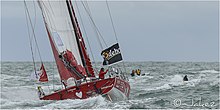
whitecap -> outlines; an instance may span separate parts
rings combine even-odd
[[[79,110],[79,108],[83,109],[100,108],[104,108],[107,102],[105,98],[99,95],[100,96],[93,97],[86,99],[71,99],[56,101],[55,103],[51,103],[47,105],[41,107],[39,108],[52,109],[61,109],[59,108],[66,109],[74,109],[78,108]]]
[[[202,73],[215,73],[219,74],[220,72],[215,70],[203,70],[199,72]]]
[[[169,84],[169,85],[174,86],[184,85],[183,84],[183,77],[180,75],[175,75],[174,77],[170,79]]]
[[[138,83],[144,84],[142,83],[146,81],[143,79],[151,79],[155,77],[153,76],[146,75],[144,76],[135,76],[129,79],[130,84],[140,84]]]
[[[163,90],[171,89],[172,87],[171,88],[170,84],[164,84],[164,85],[152,88],[148,89],[148,88],[144,90],[149,91]]]
[[[183,77],[180,75],[176,75],[170,80],[169,84],[170,86],[175,87],[184,85],[187,86],[194,86],[200,82],[201,81],[201,77],[199,78],[195,78],[191,80],[187,81],[183,81]]]

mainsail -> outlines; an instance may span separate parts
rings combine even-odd
[[[66,80],[71,77],[73,77],[76,79],[80,79],[89,76],[94,76],[94,72],[89,58],[85,47],[84,41],[77,22],[74,11],[72,7],[71,1],[38,1],[39,5],[41,9],[44,19],[45,24],[50,42],[56,62],[61,79],[62,80]]]

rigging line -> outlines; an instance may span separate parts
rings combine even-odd
[[[127,71],[125,66],[125,62],[123,61],[122,60],[123,66],[125,73],[126,75],[126,71]],[[127,81],[129,80],[127,74],[125,77]],[[124,75],[124,74],[123,73],[123,75]]]
[[[39,1],[37,1],[38,5],[42,12],[43,9],[42,9],[42,5],[39,3],[42,2],[39,0]],[[54,72],[51,73],[53,74],[52,84],[53,84],[53,90],[54,90]],[[45,19],[43,15],[43,12],[40,13],[42,14],[43,19]],[[48,84],[48,87],[50,92],[50,88],[49,88],[49,82],[47,84]],[[53,70],[55,70],[53,69]],[[43,4],[43,3],[42,3]],[[53,64],[52,64],[53,65]],[[53,68],[53,67],[52,68]]]
[[[40,59],[41,63],[43,63],[42,60],[41,56],[38,45],[36,38],[34,29],[30,16],[27,6],[26,2],[24,2],[26,10],[27,10],[27,13],[31,27],[33,34],[33,38],[34,36],[35,43],[37,47],[38,52]]]
[[[118,41],[118,40],[116,32],[113,21],[110,10],[108,3],[108,1],[106,0],[106,3],[108,10],[111,21],[111,22],[115,36],[117,43]],[[126,73],[126,69],[124,61],[122,61],[124,70]],[[127,76],[126,79],[128,79]]]
[[[90,15],[87,9],[86,8],[85,3],[84,5],[83,1],[81,1],[82,4],[89,17],[90,20],[90,24],[94,27],[91,29],[93,29],[95,33],[99,44],[101,48],[101,50],[103,50],[103,46],[99,37],[99,35],[95,27]]]
[[[53,87],[52,85],[53,88],[53,92],[54,90],[54,80],[55,80],[54,76],[54,72],[52,72],[53,77],[52,82]],[[55,70],[53,61],[52,64],[52,69]]]
[[[33,25],[34,28],[32,29],[35,29],[37,19],[36,21],[36,8],[34,0],[33,0],[34,8],[34,19],[35,17],[34,22],[34,27]]]
[[[108,1],[106,0],[106,4],[108,9],[109,16],[111,20],[112,27],[116,38],[117,43],[118,41],[118,40],[116,32],[113,21],[110,10],[108,3]]]
[[[89,14],[91,15],[91,19],[93,20],[96,30],[104,43],[107,48],[107,45],[105,41],[98,28],[95,24],[95,23],[92,17],[92,13],[91,12],[87,1],[85,1],[86,5],[88,9]]]
[[[27,9],[25,8],[26,7],[26,4],[25,7],[24,7],[25,9],[26,21],[27,26],[28,30],[29,42],[31,50],[32,57],[34,68],[35,74],[37,79],[36,68],[36,66],[34,58],[33,47],[32,49],[32,45],[31,41],[32,43],[31,38],[28,22],[28,18],[27,15],[28,17],[27,13]],[[25,1],[23,2],[25,3]]]
[[[34,15],[35,21],[34,19],[35,23],[34,21],[34,26],[33,26],[35,30],[36,20],[36,10],[35,5],[33,0],[34,8]],[[35,47],[34,52],[35,53],[34,57],[36,57],[36,49]],[[31,43],[33,39],[32,38],[34,37],[31,37]]]
[[[34,19],[35,17],[34,22],[34,27],[33,25],[34,28],[32,29],[35,29],[36,23],[36,8],[33,0],[34,8]],[[31,39],[31,43],[32,41],[34,39]],[[32,38],[33,38],[33,37],[32,36]],[[34,53],[35,53],[35,52],[34,51]]]
[[[80,20],[82,24],[83,31],[85,32],[85,36],[88,43],[89,49],[91,53],[93,61],[95,62],[95,60],[94,55],[92,51],[91,47],[87,34],[83,21],[80,13],[79,8],[77,4],[77,2],[75,2],[76,7],[79,15]],[[96,62],[95,64],[95,69],[97,67]],[[96,72],[97,72],[97,71],[96,70]]]
[[[33,49],[33,56],[35,59],[37,56],[36,56],[36,47],[32,45],[32,42],[33,42],[33,37],[31,37],[30,41],[31,41],[31,45],[32,45],[32,47],[35,47],[35,48]],[[36,25],[36,10],[35,10],[36,8],[35,8],[35,5],[34,5],[34,18],[35,18],[35,20],[34,20],[35,22],[34,22],[34,29],[35,29],[35,25]],[[30,29],[30,27],[28,26],[28,29]],[[28,21],[28,18],[27,21]],[[34,36],[32,35],[32,36]],[[33,1],[34,2],[34,1]],[[33,4],[34,4],[34,3]],[[33,34],[33,33],[32,33]]]
[[[53,10],[49,1],[46,1],[49,3],[49,7],[47,7],[44,3],[39,0],[38,3],[42,11],[44,11],[45,13],[42,12],[42,15],[46,16],[44,18],[48,19],[48,20],[51,26],[53,24],[53,23],[51,23],[51,21],[49,17],[48,18],[49,14],[52,16],[54,16],[54,14]],[[53,27],[48,25],[49,28],[50,26],[51,30],[55,30],[58,31],[54,28]],[[53,20],[52,20],[52,22],[55,22]],[[42,8],[43,6],[44,8],[45,9]],[[55,27],[54,24],[53,26]],[[40,4],[40,2],[41,2],[41,3]],[[50,8],[50,9],[49,10],[49,8]]]
[[[95,32],[96,31],[98,38],[99,38],[100,36],[105,44],[105,41],[102,36],[101,33],[100,33],[98,28],[95,23],[93,19],[92,14],[87,1],[85,1],[85,5],[86,9],[85,7],[86,11],[88,11],[88,15],[90,16],[90,20],[92,21]],[[100,42],[101,42],[101,41],[100,40]],[[103,49],[102,48],[102,50],[103,50]]]
[[[85,68],[86,72],[86,73],[89,77],[90,74],[86,63],[84,54],[83,49],[83,47],[84,43],[79,40],[82,38],[79,25],[74,11],[71,1],[66,1],[67,7],[69,13],[70,19],[72,23],[72,27],[73,26],[76,39],[78,46],[79,51],[81,58],[82,63]]]
[[[37,20],[36,20],[36,6],[34,0],[33,0],[33,4],[34,4],[34,25],[33,25],[33,28],[35,30],[35,27],[36,27],[36,22]],[[35,46],[34,53],[35,53],[35,58],[37,58],[37,52],[36,51],[37,51],[37,47]],[[33,39],[31,40],[31,43]],[[32,37],[33,38],[33,37]]]
[[[44,3],[40,1],[38,1],[38,6],[40,7],[42,16],[46,27],[46,29],[48,25],[45,21],[46,17],[45,19],[46,15],[46,12],[48,11],[48,14],[49,12],[50,11],[46,10],[45,10],[41,7],[44,6],[44,8],[48,9],[46,8]],[[54,72],[52,72],[53,76],[53,83],[52,81],[53,87],[53,92],[55,90],[54,83],[55,78],[54,77]],[[52,66],[53,66],[53,70],[55,70],[55,68],[59,69],[56,67],[55,66],[56,62],[53,61]],[[50,19],[48,19],[50,23],[51,23]],[[62,88],[62,83],[61,86]],[[45,13],[43,13],[44,11]],[[40,4],[40,2],[41,2],[41,3]],[[49,29],[48,30],[49,32]]]
[[[91,21],[93,26],[94,27],[95,31],[97,33],[97,37],[100,43],[101,43],[101,41],[99,37],[100,36],[102,39],[106,47],[107,47],[107,45],[104,39],[94,21],[91,14],[91,12],[89,8],[88,4],[87,4],[87,9],[85,5],[82,1],[81,2],[83,4],[83,6],[89,16],[89,17]],[[103,50],[103,46],[102,46],[102,50]],[[87,3],[87,2],[86,3]]]

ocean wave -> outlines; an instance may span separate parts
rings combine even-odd
[[[148,91],[162,91],[172,89],[174,87],[182,86],[185,87],[195,87],[195,85],[199,84],[201,81],[201,77],[196,78],[192,79],[189,79],[189,81],[183,81],[183,76],[181,75],[175,75],[172,77],[167,77],[167,80],[165,80],[165,83],[162,83],[156,84],[152,87],[150,88],[146,88],[143,90]]]
[[[6,99],[8,99],[12,101],[19,101],[27,99],[30,100],[39,100],[38,95],[36,90],[32,88],[20,87],[12,87],[14,88],[10,87],[12,88],[2,88],[2,93]]]
[[[172,88],[169,84],[165,84],[161,86],[148,89],[148,88],[144,90],[149,91],[163,90],[171,89]]]
[[[1,109],[32,109],[36,107],[40,107],[45,105],[48,104],[55,102],[53,101],[45,101],[33,100],[25,99],[18,101],[13,101],[4,99],[5,103],[1,105]]]
[[[3,81],[4,79],[4,81],[8,80],[19,79],[21,78],[21,76],[9,75],[5,74],[1,74],[1,80]]]
[[[146,79],[146,78],[150,79],[154,78],[154,76],[150,76],[144,75],[146,76],[135,76],[135,78],[133,78],[137,81],[138,79],[140,81],[142,79]]]
[[[200,83],[201,79],[202,78],[196,78],[190,79],[190,78],[188,75],[189,81],[183,81],[183,76],[179,75],[176,75],[172,78],[171,78],[168,84],[168,85],[172,87],[183,86],[195,86],[195,85]]]
[[[73,99],[54,101],[47,101],[39,100],[37,92],[36,86],[41,85],[46,95],[53,90],[58,90],[62,88],[60,81],[59,74],[55,71],[53,66],[48,66],[48,71],[49,83],[38,83],[34,84],[34,82],[29,80],[29,74],[32,70],[28,66],[28,69],[26,66],[31,64],[20,64],[22,66],[16,67],[19,63],[9,63],[3,67],[4,72],[1,76],[1,81],[2,85],[1,90],[1,108],[4,109],[103,109],[135,109],[146,108],[144,109],[163,108],[161,109],[168,108],[175,109],[176,107],[168,103],[167,100],[173,101],[173,99],[178,98],[182,98],[184,103],[184,98],[195,99],[201,97],[210,101],[214,100],[218,100],[216,103],[220,101],[216,98],[218,97],[220,81],[219,83],[219,75],[218,64],[208,63],[204,63],[198,64],[201,66],[194,66],[187,63],[165,63],[158,65],[153,65],[147,62],[142,64],[143,65],[142,70],[146,71],[145,76],[139,76],[131,77],[129,73],[128,75],[131,88],[130,93],[130,98],[129,100],[114,102],[110,102],[99,96],[81,100],[79,99],[73,100]],[[183,79],[184,75],[188,75],[189,81],[184,82]],[[128,63],[131,69],[134,65],[138,65],[141,63],[136,63],[132,64]],[[53,80],[53,73],[56,73],[54,77],[56,78]],[[49,84],[50,90],[49,92],[48,86]],[[53,88],[53,84],[55,84],[54,89]],[[171,68],[171,64],[173,64]],[[154,70],[153,72],[150,70]]]
[[[108,103],[108,101],[106,101],[106,99],[101,96],[95,96],[97,97],[93,97],[86,99],[76,99],[72,100],[74,99],[63,100],[57,101],[53,103],[50,103],[41,107],[38,108],[49,109],[74,109],[78,108],[79,109],[100,108],[104,108],[107,102]],[[37,108],[39,107],[35,108],[35,109],[39,109]]]
[[[219,89],[220,85],[220,81],[219,78],[215,78],[217,79],[212,79],[214,80],[210,81],[209,85],[210,83],[210,86],[218,87]]]
[[[149,108],[149,106],[145,104],[148,103],[149,103],[155,99],[153,98],[145,98],[143,99],[138,100],[132,99],[125,101],[121,101],[112,103],[108,103],[108,108],[115,109],[140,109]]]
[[[186,70],[178,72],[180,74],[194,74],[207,73],[213,73],[217,74],[220,73],[219,71],[215,70]]]
[[[144,80],[153,79],[155,77],[153,76],[146,75],[144,76],[137,76],[131,77],[129,78],[129,82],[133,84],[134,83],[142,83],[146,81]]]
[[[108,101],[101,96],[96,96],[98,97],[94,97],[86,99],[80,100],[82,99],[70,99],[66,100],[54,101],[46,100],[48,101],[38,100],[33,100],[26,98],[27,99],[17,100],[18,101],[12,100],[14,101],[7,99],[1,99],[1,108],[4,109],[23,109],[31,109],[29,108],[36,109],[76,109],[76,108],[80,109],[102,108],[106,108],[106,103],[108,103]]]
[[[220,72],[215,70],[203,70],[199,72],[202,73],[214,73],[219,74]]]

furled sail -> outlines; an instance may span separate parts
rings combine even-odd
[[[45,24],[46,27],[53,52],[57,65],[61,80],[66,80],[71,77],[74,77],[75,79],[79,79],[83,78],[89,74],[87,73],[94,74],[93,71],[90,60],[86,52],[86,50],[84,42],[79,28],[77,23],[73,9],[71,3],[71,1],[44,1],[44,0],[38,2],[42,12],[44,18]]]

